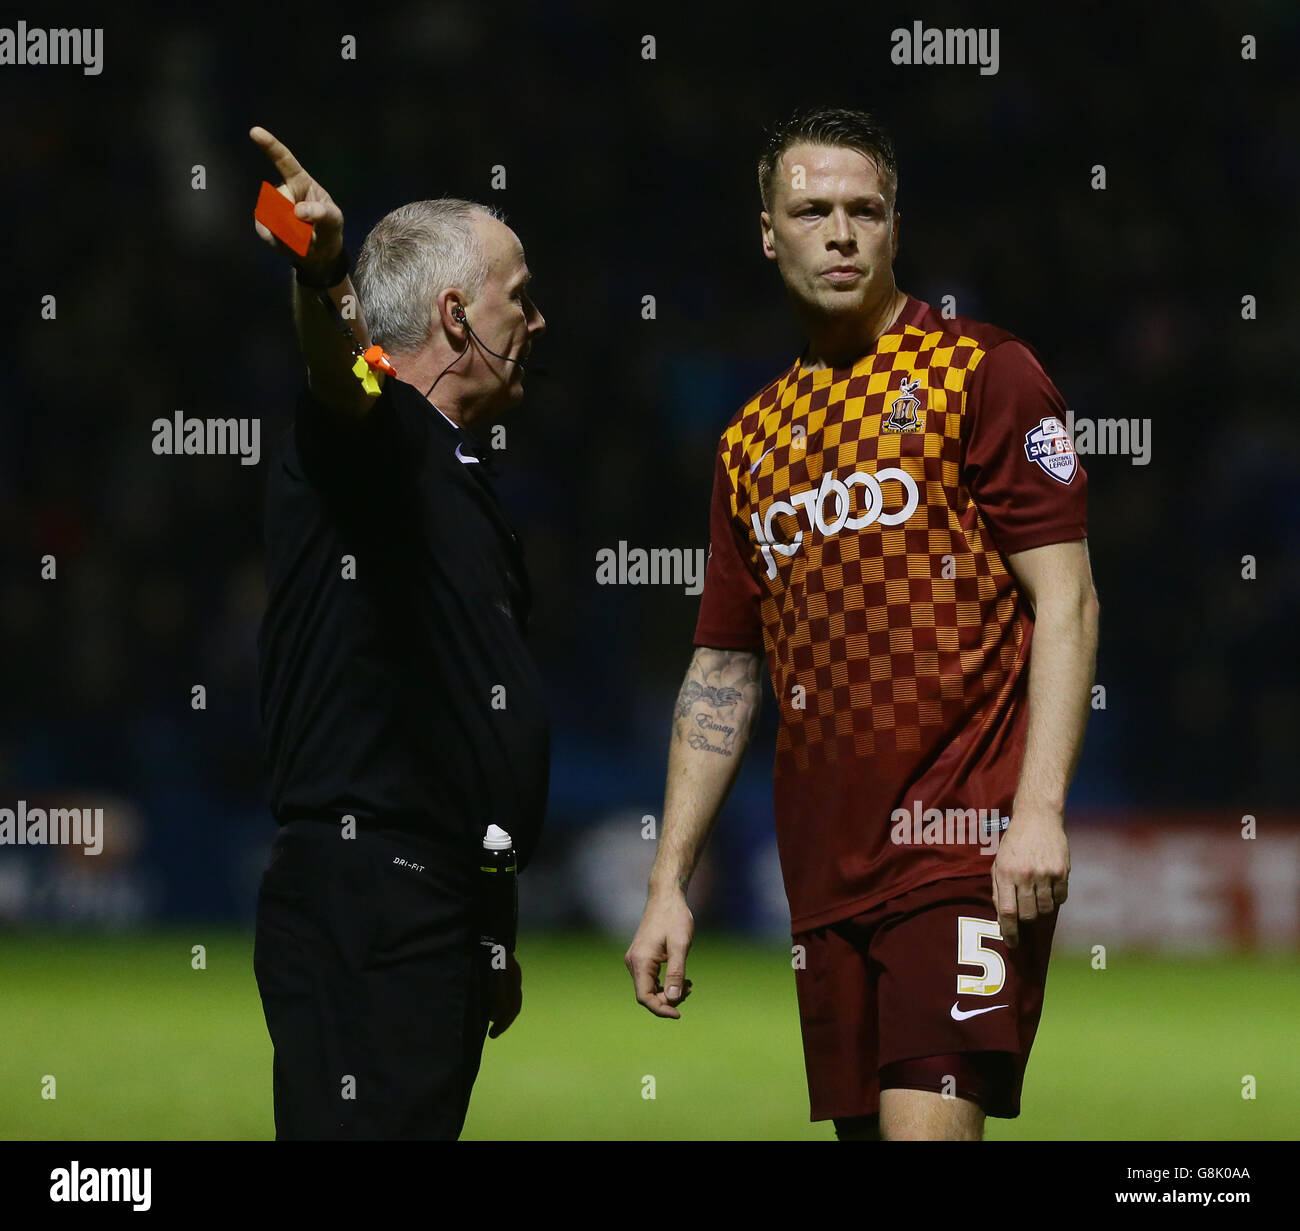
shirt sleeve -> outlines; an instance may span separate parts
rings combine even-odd
[[[381,394],[364,415],[358,417],[337,411],[316,400],[304,375],[296,404],[294,424],[296,448],[307,478],[321,488],[342,487],[352,490],[364,487],[399,485],[418,474],[424,454],[428,420],[406,395],[407,391],[394,377],[386,376]]]
[[[742,541],[731,515],[731,483],[720,451],[716,459],[710,514],[710,548],[696,629],[693,641],[695,645],[721,649],[736,649],[763,652],[763,628],[760,614],[761,590],[749,567],[747,543]]]
[[[1065,427],[1066,404],[1031,350],[1018,340],[1007,340],[989,349],[972,378],[963,478],[998,550],[1004,555],[1086,537],[1086,477]]]

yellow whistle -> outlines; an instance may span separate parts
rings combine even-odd
[[[358,356],[352,370],[362,384],[363,389],[369,394],[378,394],[382,391],[373,371],[363,356]]]

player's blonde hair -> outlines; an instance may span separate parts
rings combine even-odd
[[[898,168],[892,139],[880,121],[871,113],[840,108],[818,107],[795,111],[789,118],[773,125],[767,132],[758,164],[758,180],[763,209],[770,212],[776,172],[785,151],[798,143],[855,149],[870,159],[886,182],[887,205],[892,210],[897,196]]]

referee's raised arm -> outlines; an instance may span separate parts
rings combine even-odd
[[[302,168],[290,150],[267,130],[254,125],[248,135],[266,154],[283,180],[277,190],[294,204],[295,217],[314,226],[307,255],[301,259],[258,221],[253,222],[258,236],[273,248],[287,255],[296,267],[293,283],[293,316],[312,395],[324,405],[339,412],[360,417],[378,400],[379,394],[368,394],[352,371],[355,355],[332,315],[318,297],[322,288],[347,320],[361,349],[370,346],[370,338],[357,296],[343,260],[343,213],[323,188]],[[381,388],[386,376],[381,370],[374,374]],[[348,296],[350,311],[344,312],[344,301]]]

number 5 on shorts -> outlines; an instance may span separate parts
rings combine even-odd
[[[1003,988],[1006,978],[1006,966],[1001,954],[983,945],[982,941],[1001,938],[998,921],[959,915],[958,922],[958,964],[981,967],[981,975],[957,974],[957,990],[959,995],[973,995],[990,996],[998,994]]]

